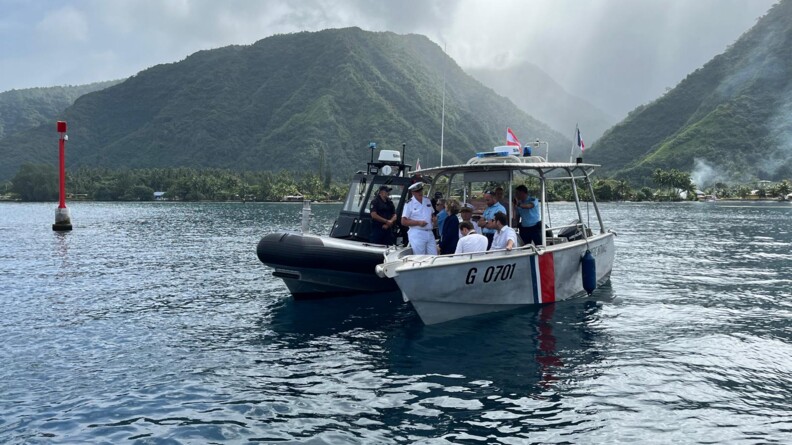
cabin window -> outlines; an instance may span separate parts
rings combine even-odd
[[[445,188],[448,190],[445,194],[446,199],[455,199],[461,204],[468,202],[468,199],[470,190],[466,187],[466,183],[464,181],[464,176],[459,174],[455,174],[448,180],[448,184]]]
[[[501,182],[497,180],[491,181],[481,181],[465,183],[463,187],[460,187],[465,197],[465,202],[459,201],[464,205],[473,208],[473,213],[474,217],[482,214],[487,207],[486,201],[484,196],[486,191],[500,192],[499,201],[505,209],[507,216],[510,216],[511,210],[511,205],[509,204],[510,194],[509,185],[508,181]]]
[[[368,206],[366,202],[367,186],[368,184],[365,178],[360,178],[360,180],[352,182],[349,192],[344,204],[343,211],[354,212],[360,212],[361,206],[365,205],[366,212],[368,210]]]
[[[389,187],[393,188],[390,193],[390,197],[393,202],[396,209],[398,209],[401,202],[405,186],[401,185],[390,184]]]
[[[386,184],[393,189],[391,191],[389,194],[391,199],[394,205],[397,210],[401,201],[402,195],[404,191],[404,185]],[[379,188],[382,184],[375,184],[372,188],[372,194],[370,198],[366,204],[364,211],[366,214],[370,213],[370,207],[368,204],[375,198]]]
[[[374,198],[381,183],[376,183],[371,186],[372,191],[370,196],[368,195],[369,185],[365,178],[361,179],[352,183],[347,197],[344,204],[343,211],[350,212],[361,212],[370,213],[370,201]],[[396,208],[398,208],[404,192],[405,185],[395,184],[386,184],[392,188],[390,196]]]

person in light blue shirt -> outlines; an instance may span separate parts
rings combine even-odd
[[[540,203],[538,199],[529,195],[527,187],[523,184],[515,188],[515,197],[513,203],[515,209],[515,213],[519,215],[520,221],[519,234],[525,244],[532,243],[535,245],[541,245],[542,241],[541,230],[542,230],[540,210]]]
[[[439,209],[436,217],[437,221],[438,234],[443,234],[443,226],[446,219],[448,215],[446,208],[446,200],[441,198],[437,200],[435,210]]]
[[[504,206],[498,202],[495,192],[491,191],[486,191],[484,196],[487,206],[478,222],[478,226],[482,229],[482,234],[488,238],[488,249],[491,247],[493,238],[496,231],[494,220],[495,214],[499,212],[506,214],[506,210]]]

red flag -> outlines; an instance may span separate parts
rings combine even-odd
[[[521,145],[519,141],[510,128],[507,128],[506,143],[507,146],[516,146],[521,147]]]

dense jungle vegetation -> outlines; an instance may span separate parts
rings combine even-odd
[[[303,174],[299,178],[289,171],[271,172],[243,172],[219,169],[194,169],[190,168],[114,170],[102,168],[80,168],[67,174],[67,193],[74,198],[99,201],[152,201],[156,192],[165,192],[163,199],[181,201],[279,201],[290,195],[301,195],[308,199],[318,201],[335,201],[343,199],[347,192],[348,183],[334,181],[328,171]],[[697,198],[695,186],[687,173],[675,169],[665,170],[658,169],[651,175],[654,187],[644,186],[638,187],[623,179],[595,178],[592,185],[598,201],[672,201]],[[54,166],[25,164],[10,181],[0,184],[0,195],[9,200],[36,201],[58,201],[58,176]],[[789,179],[757,188],[755,184],[717,184],[702,191],[707,195],[723,198],[748,198],[755,189],[758,198],[780,198],[792,193],[792,186]],[[566,182],[549,182],[548,201],[572,201],[574,192]],[[581,187],[581,197],[588,198],[587,187]],[[679,192],[686,192],[683,198]]]

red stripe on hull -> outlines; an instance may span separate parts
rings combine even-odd
[[[555,281],[554,262],[552,253],[548,253],[538,256],[541,281],[541,302],[546,303],[555,302]]]

